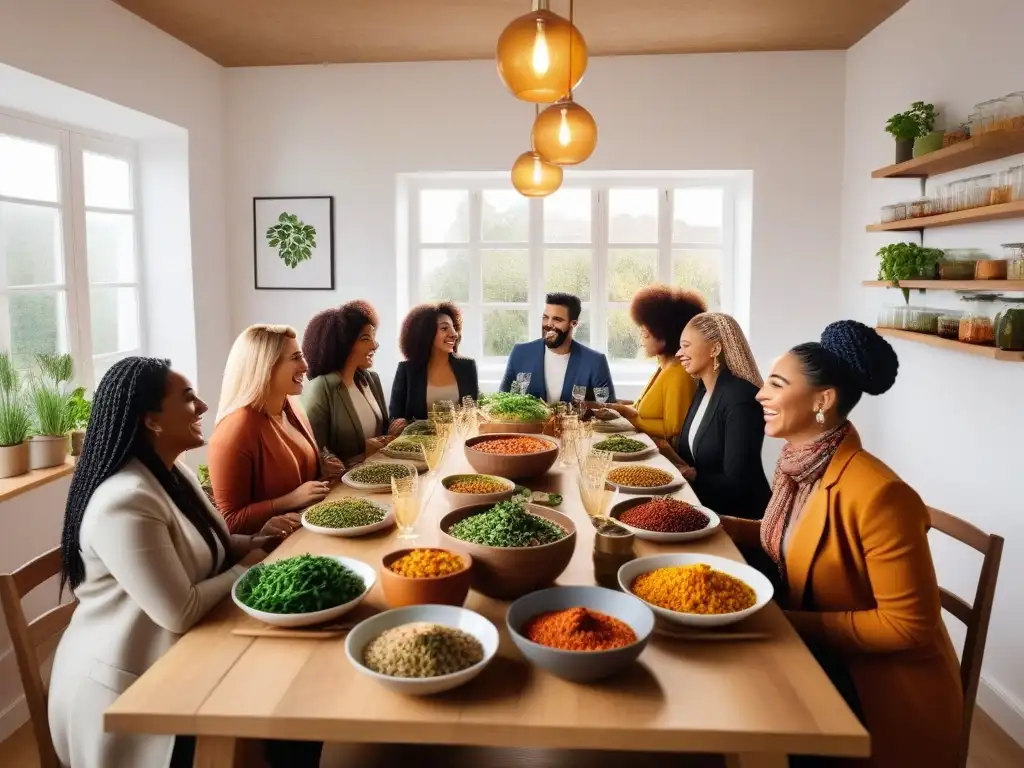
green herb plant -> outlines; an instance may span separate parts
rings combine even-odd
[[[522,499],[514,498],[499,503],[487,511],[467,517],[455,524],[448,530],[448,534],[457,539],[490,547],[507,548],[518,548],[545,545],[562,539],[567,535],[566,531],[555,523],[527,512]]]
[[[934,105],[918,101],[912,104],[910,110],[894,115],[888,119],[885,130],[897,140],[912,140],[919,137],[924,136],[933,131],[937,115]]]
[[[295,269],[301,262],[312,258],[312,249],[317,247],[316,240],[316,229],[311,225],[306,224],[293,214],[282,212],[279,217],[277,223],[267,229],[266,238],[270,247],[278,249],[278,253],[280,257],[288,267]]]
[[[889,282],[896,286],[899,281],[912,279],[933,274],[936,265],[945,256],[941,249],[925,248],[914,243],[901,242],[883,246],[876,254],[880,260],[878,275],[878,280]],[[909,289],[902,289],[905,301],[909,303]]]
[[[36,422],[36,430],[39,435],[57,437],[65,436],[74,428],[71,393],[67,390],[67,384],[73,379],[73,364],[71,355],[37,354],[36,359],[38,370],[37,375],[32,378],[29,389]]]
[[[70,402],[71,417],[73,424],[72,429],[83,430],[87,427],[91,413],[91,402],[85,398],[85,387],[78,387],[71,393]]]
[[[534,422],[539,421],[547,421],[551,415],[551,410],[545,403],[533,396],[526,394],[499,392],[493,394],[482,396],[479,402],[486,415],[496,421]]]
[[[250,569],[238,584],[236,595],[241,602],[254,610],[278,614],[312,613],[342,605],[357,598],[365,591],[366,585],[361,577],[332,558],[312,555],[308,553]]]
[[[5,447],[17,446],[25,442],[31,432],[32,426],[31,416],[20,375],[9,353],[5,351],[0,354],[0,446]]]

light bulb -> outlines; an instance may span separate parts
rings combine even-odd
[[[535,157],[533,164],[533,181],[535,185],[540,185],[543,180],[543,166],[539,157]]]
[[[532,58],[532,64],[535,75],[542,76],[547,73],[550,66],[550,55],[546,38],[543,20],[537,18],[536,27],[536,35],[534,43]]]
[[[562,107],[560,111],[561,116],[559,132],[558,136],[560,144],[564,147],[569,145],[572,140],[572,136],[567,119],[567,108]]]

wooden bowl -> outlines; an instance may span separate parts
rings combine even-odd
[[[388,553],[382,558],[380,570],[380,580],[386,602],[392,608],[396,608],[415,605],[434,604],[460,606],[464,603],[470,587],[473,558],[466,552],[447,550],[461,557],[465,567],[461,570],[449,575],[429,578],[412,578],[400,575],[391,570],[390,565],[403,556],[413,551],[416,548],[405,548]]]
[[[473,449],[476,444],[497,438],[511,438],[522,437],[521,433],[494,433],[470,438],[466,440],[464,450],[467,461],[477,473],[512,479],[530,478],[545,474],[557,461],[560,445],[554,440],[538,434],[529,436],[548,443],[550,449],[534,453],[509,455],[487,453]]]
[[[476,475],[463,473],[444,477],[441,481],[441,485],[452,509],[466,506],[480,504],[494,504],[512,498],[516,484],[505,478],[489,475]],[[450,486],[459,480],[472,478],[477,476],[500,482],[505,486],[504,490],[488,493],[460,493],[451,491]]]
[[[443,516],[439,522],[441,543],[445,549],[469,554],[474,559],[470,582],[473,588],[484,595],[500,599],[515,599],[536,589],[549,585],[559,577],[568,565],[573,555],[576,543],[576,527],[569,517],[552,509],[532,504],[526,504],[526,511],[557,524],[567,531],[567,536],[553,543],[532,547],[499,548],[486,546],[460,540],[446,533],[453,525],[470,516],[489,510],[493,505],[485,504],[462,507]]]

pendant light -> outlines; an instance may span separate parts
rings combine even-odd
[[[532,146],[543,158],[559,166],[579,164],[588,159],[596,148],[598,130],[596,122],[590,112],[573,100],[573,85],[566,88],[567,96],[538,114],[532,130]],[[570,0],[570,24],[574,25],[574,1]],[[570,45],[566,54],[571,66],[573,53]]]
[[[516,190],[526,197],[546,197],[558,189],[561,185],[563,177],[563,172],[562,168],[547,161],[535,150],[531,150],[520,155],[513,164],[511,171],[511,181]]]
[[[533,0],[531,12],[516,19],[507,26],[498,39],[496,56],[498,73],[504,84],[516,98],[533,103],[554,103],[582,81],[587,66],[588,52],[584,38],[571,22],[549,10],[549,0]]]

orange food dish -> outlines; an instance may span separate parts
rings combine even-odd
[[[479,442],[473,445],[470,449],[485,453],[504,455],[517,455],[538,453],[554,449],[554,445],[547,441],[533,437],[524,436],[512,438],[499,438]]]

